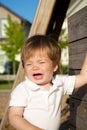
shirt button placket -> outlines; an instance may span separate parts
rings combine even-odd
[[[48,111],[49,102],[49,98],[48,91],[45,90],[44,95],[43,94],[44,98],[43,96],[45,104]]]

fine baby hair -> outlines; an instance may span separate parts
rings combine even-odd
[[[31,37],[25,42],[25,43],[22,49],[21,54],[21,59],[23,67],[24,67],[25,62],[29,57],[33,55],[35,51],[43,51],[41,52],[45,51],[50,59],[52,60],[54,66],[58,64],[59,64],[61,56],[61,50],[59,46],[58,45],[57,41],[50,37],[51,36],[39,35],[35,35]]]

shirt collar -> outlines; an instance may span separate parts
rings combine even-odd
[[[29,80],[27,76],[25,76],[25,80],[26,86],[28,86],[32,91],[36,91],[40,89],[41,89],[41,87],[35,83],[30,80]],[[53,85],[51,86],[55,89],[58,89],[61,85],[62,87],[63,82],[62,81],[58,76],[58,75],[54,77],[53,76],[52,83]]]
[[[39,85],[36,84],[27,78],[27,75],[25,78],[25,82],[28,87],[33,91],[39,90],[40,89]]]
[[[63,81],[61,80],[60,76],[56,75],[57,76],[54,76],[52,80],[53,86],[55,86],[59,87],[63,85]]]

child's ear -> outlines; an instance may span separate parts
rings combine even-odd
[[[54,72],[56,72],[58,68],[58,66],[57,64],[54,68]]]

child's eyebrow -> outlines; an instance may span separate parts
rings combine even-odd
[[[38,59],[37,61],[39,62],[44,61],[46,61],[46,59]]]

